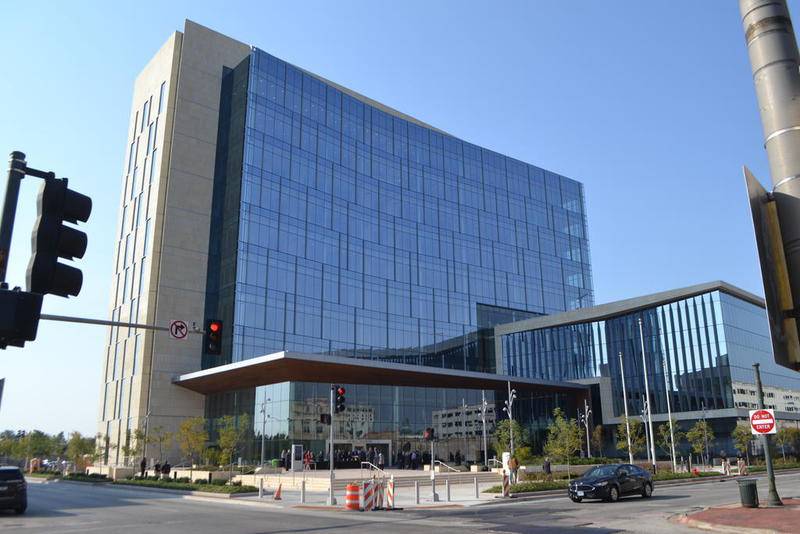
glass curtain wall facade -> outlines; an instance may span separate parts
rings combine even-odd
[[[665,368],[672,412],[701,412],[705,409],[709,418],[717,417],[715,410],[750,407],[737,401],[733,383],[754,384],[753,363],[760,362],[764,386],[794,390],[800,389],[800,381],[774,364],[764,308],[719,290],[596,321],[512,333],[501,336],[504,366],[514,375],[564,381],[610,376],[614,417],[624,416],[623,392],[618,353],[622,352],[630,414],[639,415],[644,407],[645,392],[641,345],[638,320],[642,318],[646,363],[654,414],[666,414]],[[733,430],[729,424],[722,432]]]
[[[222,101],[246,107],[243,129],[235,125],[236,109],[231,110],[224,146],[219,144],[215,192],[216,226],[223,229],[218,256],[211,255],[208,313],[226,320],[223,357],[204,355],[205,368],[284,350],[366,358],[473,371],[495,372],[495,357],[479,339],[493,324],[594,304],[582,184],[460,140],[315,77],[256,48],[245,66],[248,78],[224,85]],[[451,410],[480,398],[480,392],[349,386],[348,402],[370,424],[361,426],[363,439],[378,436],[398,442],[405,433],[417,435],[430,424],[433,411]],[[328,384],[289,383],[213,396],[206,401],[209,418],[230,413],[250,414],[270,438],[313,436],[312,450],[325,448],[311,425],[292,426],[291,420],[328,402]],[[235,256],[235,274],[220,266]],[[262,424],[261,402],[272,419]]]

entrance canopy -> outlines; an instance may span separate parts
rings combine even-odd
[[[531,379],[511,376],[405,364],[385,361],[316,354],[309,354],[283,351],[259,357],[178,376],[173,379],[174,384],[202,394],[209,394],[290,381],[306,382],[356,384],[477,389],[506,389],[508,380],[517,391],[535,391],[539,393],[566,393],[589,397],[589,387],[580,384]]]

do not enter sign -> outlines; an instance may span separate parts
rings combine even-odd
[[[776,434],[776,422],[773,409],[750,410],[750,419],[751,431],[753,435],[768,434]]]

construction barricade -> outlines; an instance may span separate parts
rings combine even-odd
[[[505,497],[510,497],[511,493],[510,492],[510,479],[508,475],[504,473],[503,475],[502,484],[502,496]]]
[[[369,479],[358,483],[354,483],[346,485],[345,502],[345,510],[363,511],[391,510],[395,508],[394,503],[394,480],[390,479],[388,482],[384,479],[379,480],[373,479]]]

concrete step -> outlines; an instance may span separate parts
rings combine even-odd
[[[292,489],[299,490],[304,476],[296,473],[293,477],[290,473],[279,475],[239,475],[233,480],[239,480],[244,484],[258,487],[260,478],[264,479],[264,487],[272,489],[281,484],[284,489]],[[473,473],[467,472],[453,473],[436,473],[437,483],[444,484],[446,479],[452,484],[473,484],[476,476],[479,484],[494,483],[500,484],[503,478],[500,474],[489,472]],[[430,472],[419,471],[412,474],[395,475],[395,487],[413,487],[415,482],[424,485],[430,483]],[[334,483],[334,490],[344,490],[346,485],[370,478],[369,472],[365,471],[362,478],[359,473],[337,473]],[[320,473],[305,477],[307,491],[327,491],[329,487],[329,479]]]

